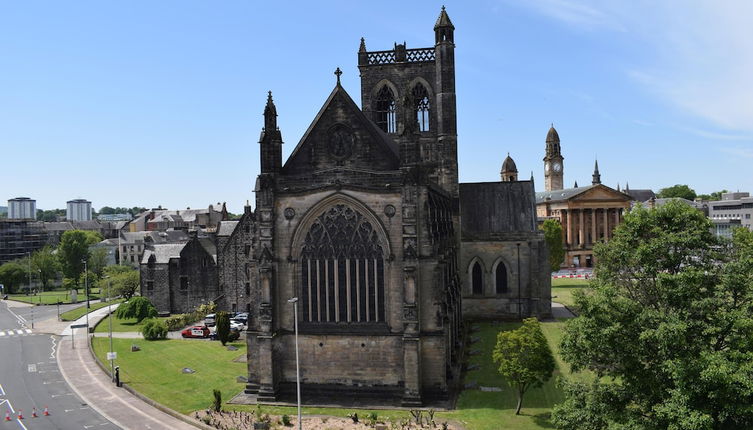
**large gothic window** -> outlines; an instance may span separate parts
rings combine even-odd
[[[497,265],[495,271],[495,286],[496,294],[504,294],[508,292],[507,277],[507,270],[504,262],[500,261]]]
[[[317,323],[379,323],[385,321],[384,276],[383,248],[376,232],[371,224],[361,213],[342,203],[332,207],[315,220],[305,238],[301,255],[301,296],[302,318],[304,322]]]
[[[416,118],[420,132],[429,131],[430,119],[430,101],[428,93],[425,87],[419,83],[412,89],[412,96],[415,103]]]
[[[395,97],[393,93],[387,85],[384,85],[378,93],[376,100],[376,123],[382,130],[388,133],[396,133],[396,108]]]
[[[483,271],[480,264],[477,260],[473,265],[471,271],[472,294],[477,295],[483,295]]]

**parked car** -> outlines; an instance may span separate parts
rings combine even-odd
[[[246,330],[246,325],[241,322],[237,320],[231,318],[230,323],[230,329],[234,331],[242,331]]]
[[[240,337],[240,333],[237,331],[231,330],[228,337],[228,341],[231,342],[238,340]],[[208,338],[211,340],[218,340],[217,336],[216,331],[212,331]]]
[[[206,326],[193,326],[185,329],[181,332],[182,338],[187,338],[191,337],[194,338],[196,337],[201,338],[205,338],[210,336],[210,329]]]
[[[243,325],[247,326],[248,322],[248,313],[239,313],[234,317],[232,319],[242,323]]]
[[[215,321],[216,314],[209,314],[205,316],[205,321],[204,319],[205,324],[207,327],[211,327],[215,326],[216,319]]]

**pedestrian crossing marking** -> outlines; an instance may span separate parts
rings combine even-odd
[[[23,328],[21,329],[10,329],[0,330],[0,338],[7,337],[16,336],[20,336],[33,335],[34,333],[31,329],[27,328]]]

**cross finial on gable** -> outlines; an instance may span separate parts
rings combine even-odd
[[[337,79],[337,85],[340,85],[340,77],[342,74],[343,73],[339,67],[337,67],[336,71],[333,73],[336,75]]]

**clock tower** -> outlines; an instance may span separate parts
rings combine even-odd
[[[546,139],[546,154],[543,160],[544,166],[545,190],[548,191],[563,189],[563,158],[561,154],[560,144],[560,140],[557,132],[553,126],[548,131]]]

